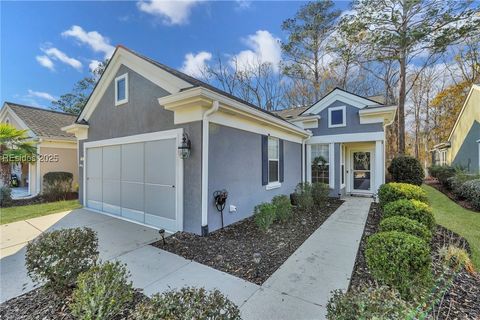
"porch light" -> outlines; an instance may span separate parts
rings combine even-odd
[[[182,141],[180,145],[181,146],[178,146],[179,155],[181,159],[186,159],[189,157],[191,149],[191,143],[187,134],[185,132],[182,137]]]
[[[253,253],[253,261],[255,264],[255,277],[258,278],[260,273],[259,270],[259,265],[261,261],[261,254],[257,252]]]

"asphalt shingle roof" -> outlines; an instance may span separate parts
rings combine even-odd
[[[291,108],[275,111],[273,112],[277,115],[285,119],[290,119],[298,117],[299,115],[307,109],[310,107],[294,107],[296,108]]]
[[[74,135],[61,130],[61,128],[72,124],[75,122],[76,116],[74,115],[56,111],[43,109],[9,102],[5,102],[21,120],[23,120],[28,127],[39,137],[66,140],[74,140],[76,139]]]

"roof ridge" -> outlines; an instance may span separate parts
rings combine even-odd
[[[8,105],[12,105],[20,107],[32,109],[42,111],[50,112],[64,115],[77,117],[75,116],[77,115],[70,113],[68,113],[56,110],[46,109],[44,108],[31,106],[17,103],[7,101],[3,102]]]

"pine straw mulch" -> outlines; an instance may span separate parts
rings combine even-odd
[[[433,308],[430,314],[431,319],[480,319],[480,273],[473,275],[463,269],[454,276],[453,282]],[[376,284],[367,267],[364,254],[366,244],[366,240],[369,236],[378,231],[378,226],[380,222],[382,214],[378,204],[373,203],[371,207],[357,255],[349,289],[375,285]],[[467,241],[457,234],[441,226],[437,225],[431,244],[434,275],[439,276],[443,268],[439,251],[443,246],[453,245],[465,249],[470,253],[470,249]]]
[[[260,230],[255,223],[252,217],[243,220],[211,233],[206,237],[184,232],[179,232],[165,239],[165,246],[161,240],[152,244],[154,246],[181,256],[187,259],[195,261],[260,285],[276,271],[314,231],[318,229],[327,219],[344,201],[331,198],[323,208],[303,213],[294,211],[293,216],[285,223],[275,222],[267,232]],[[261,260],[257,268],[253,261],[253,253],[261,253]]]

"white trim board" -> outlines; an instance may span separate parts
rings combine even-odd
[[[346,106],[338,106],[336,107],[329,107],[328,110],[328,128],[331,128],[344,127],[347,125],[346,120]],[[341,110],[342,112],[342,123],[338,124],[332,124],[332,112],[334,111],[338,111]]]
[[[302,113],[301,115],[306,114],[318,114],[337,100],[353,106],[357,108],[361,109],[368,105],[373,106],[380,106],[380,104],[372,101],[368,99],[360,97],[351,93],[346,92],[337,88],[332,91],[324,97]]]
[[[371,141],[384,140],[386,134],[382,131],[382,132],[359,133],[343,134],[334,135],[314,136],[307,140],[306,144],[330,143],[337,143],[360,142],[364,142]]]

